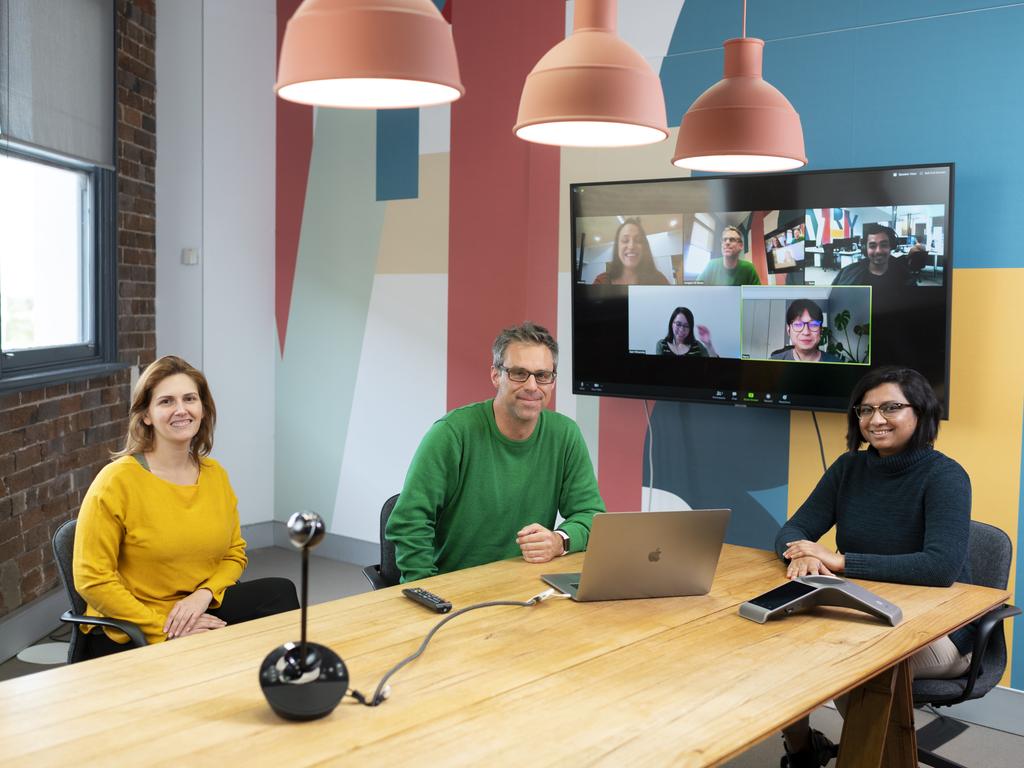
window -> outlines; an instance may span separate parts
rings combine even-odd
[[[116,360],[113,225],[114,172],[47,153],[14,148],[6,143],[0,150],[0,391],[83,377]]]

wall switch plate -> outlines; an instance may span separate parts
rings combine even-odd
[[[197,248],[183,248],[181,251],[181,263],[184,265],[197,265],[199,262],[199,252]]]

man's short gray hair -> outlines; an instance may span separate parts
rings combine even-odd
[[[492,349],[492,365],[497,368],[503,364],[505,354],[510,344],[519,343],[544,345],[550,350],[555,368],[557,369],[558,355],[558,344],[546,327],[527,321],[519,325],[506,328],[499,333],[494,342]]]

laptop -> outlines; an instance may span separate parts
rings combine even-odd
[[[580,602],[640,598],[704,595],[710,590],[720,554],[730,514],[728,509],[617,513],[601,513],[594,516],[582,573],[542,574],[543,581]]]

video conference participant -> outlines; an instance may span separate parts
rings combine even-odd
[[[771,355],[771,359],[809,362],[842,362],[838,355],[820,349],[823,312],[817,303],[808,299],[796,299],[787,307],[786,326],[791,345]]]
[[[387,523],[386,538],[395,544],[397,564],[404,582],[520,555],[529,563],[545,563],[563,554],[586,549],[594,513],[605,512],[589,455],[578,426],[568,417],[546,409],[555,386],[558,345],[545,327],[528,322],[502,330],[493,344],[490,377],[496,392],[495,398],[455,409],[431,426],[415,454],[398,501]],[[555,530],[556,512],[565,519]]]
[[[613,246],[613,256],[604,273],[599,274],[592,284],[597,285],[613,284],[618,285],[668,285],[669,281],[661,271],[656,267],[648,238],[638,218],[627,218],[617,229]]]
[[[894,230],[887,226],[876,224],[863,225],[864,251],[866,257],[839,270],[831,285],[867,285],[884,291],[888,289],[915,286],[917,282],[909,270],[907,260],[892,257],[891,252],[896,244],[896,236]]]
[[[694,338],[693,331],[695,327],[693,313],[686,307],[677,307],[669,318],[667,335],[658,341],[656,351],[658,355],[690,356],[703,357],[718,357],[711,340],[711,334],[707,326],[701,325],[695,326],[701,341]]]
[[[132,396],[125,447],[98,473],[82,502],[74,541],[73,572],[75,587],[87,603],[87,614],[131,621],[140,626],[149,643],[156,643],[298,608],[295,586],[285,578],[265,578],[237,584],[247,562],[235,497],[224,468],[210,457],[217,409],[204,374],[177,356],[164,356],[145,368]],[[84,637],[86,659],[129,649],[126,635],[114,629],[90,627]]]
[[[740,229],[734,226],[726,226],[723,231],[721,242],[722,258],[711,259],[697,279],[707,285],[730,286],[753,285],[761,285],[760,280],[756,270],[750,262],[739,258],[743,251],[743,235]]]
[[[869,372],[855,386],[848,411],[847,452],[833,463],[807,499],[777,535],[774,549],[787,564],[787,578],[811,574],[841,574],[849,577],[927,586],[949,586],[955,581],[972,582],[967,553],[971,507],[971,483],[966,471],[955,461],[932,448],[938,433],[941,407],[926,378],[910,368],[888,367]],[[975,628],[969,625],[929,645],[910,658],[911,674],[931,678],[958,678],[969,666]],[[829,742],[820,732],[811,731],[807,717],[783,731],[789,767],[824,765]],[[838,552],[833,552],[816,541],[835,524]],[[865,441],[868,450],[858,450]]]

